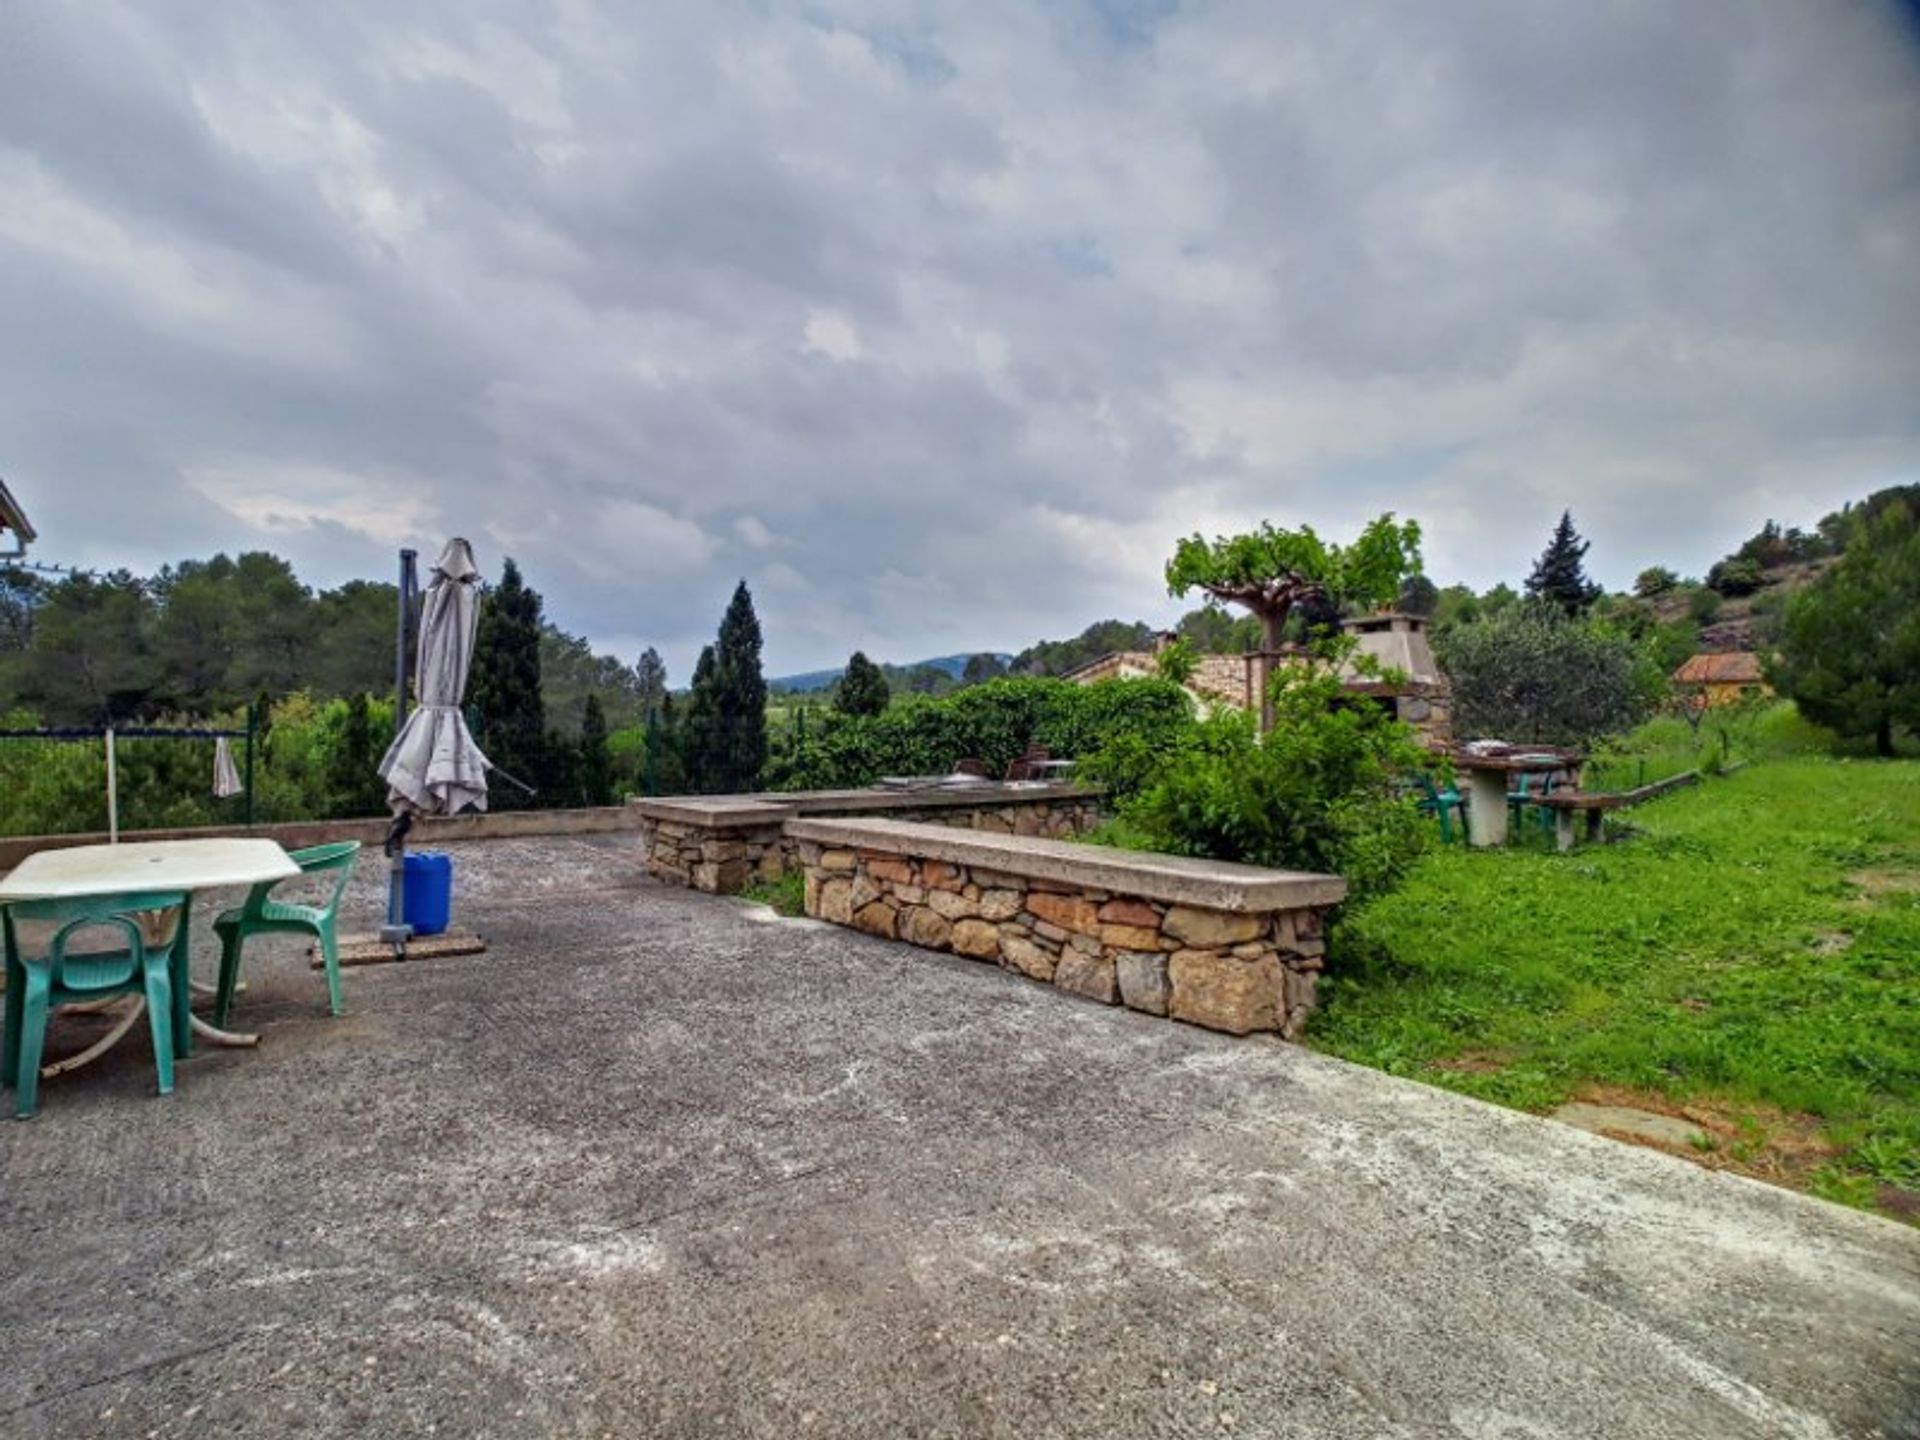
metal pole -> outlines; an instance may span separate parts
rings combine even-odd
[[[396,738],[404,726],[407,712],[408,658],[407,649],[412,596],[417,584],[416,551],[404,547],[399,553],[399,562],[395,667],[395,732]],[[389,859],[389,897],[386,920],[379,933],[381,941],[393,946],[396,958],[403,958],[406,942],[411,936],[411,927],[404,922],[404,874],[405,856],[404,833],[398,833],[397,843],[392,844]]]
[[[395,694],[394,730],[396,737],[404,725],[407,712],[407,688],[408,676],[407,653],[411,596],[415,581],[417,551],[403,548],[399,553],[398,598],[396,620]]]
[[[105,747],[110,843],[117,844],[118,840],[117,777],[115,733],[113,727],[108,726],[105,731]]]
[[[255,768],[256,703],[250,701],[247,707],[247,727],[245,740],[244,775],[245,787],[244,820],[246,825],[251,826],[255,823]]]

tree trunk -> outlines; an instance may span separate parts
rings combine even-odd
[[[1257,707],[1260,734],[1264,736],[1272,730],[1275,718],[1271,689],[1273,673],[1274,656],[1281,646],[1286,615],[1284,611],[1261,613],[1264,636],[1263,643],[1265,651],[1258,666],[1259,702]]]
[[[1875,736],[1877,754],[1883,758],[1895,758],[1896,752],[1893,741],[1892,724],[1890,717],[1883,715],[1879,722]]]

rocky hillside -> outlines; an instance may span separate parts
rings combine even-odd
[[[1778,634],[1779,618],[1789,595],[1813,580],[1835,561],[1831,556],[1765,568],[1760,587],[1748,595],[1720,597],[1711,614],[1701,620],[1699,649],[1711,653],[1765,650],[1771,647]],[[1695,612],[1695,591],[1680,589],[1647,601],[1662,624],[1685,619]]]

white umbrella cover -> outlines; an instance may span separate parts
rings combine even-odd
[[[461,709],[477,632],[479,574],[467,540],[450,539],[434,566],[421,614],[418,645],[417,706],[379,764],[379,774],[389,783],[389,807],[397,814],[409,812],[453,814],[467,808],[486,809],[489,762],[468,731]]]

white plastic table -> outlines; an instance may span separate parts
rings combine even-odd
[[[149,891],[179,891],[188,896],[175,924],[169,961],[172,995],[175,1057],[189,1057],[195,1031],[216,1043],[242,1045],[256,1044],[258,1037],[221,1031],[191,1013],[190,938],[191,900],[194,891],[292,878],[302,872],[281,846],[272,840],[219,838],[84,846],[36,851],[0,881],[0,905],[19,900],[79,897]],[[59,1064],[58,1069],[70,1069],[93,1058],[113,1043],[145,1012],[142,997],[112,1033],[87,1051]]]

